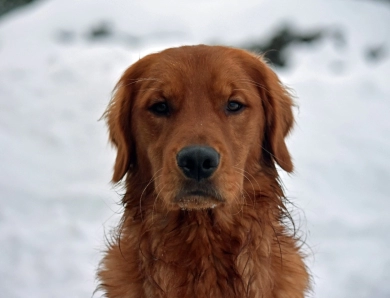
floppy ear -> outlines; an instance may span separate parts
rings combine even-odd
[[[270,149],[274,159],[281,168],[288,172],[293,172],[293,164],[284,139],[292,128],[294,121],[292,110],[293,102],[289,93],[279,80],[276,74],[264,63],[265,69],[265,79],[264,77],[266,88],[264,94],[266,121],[267,121],[265,139],[268,144],[263,144]]]
[[[117,149],[117,153],[112,181],[112,182],[117,183],[123,178],[130,168],[135,159],[134,145],[131,134],[131,114],[132,104],[135,94],[134,86],[137,81],[136,67],[137,68],[136,63],[125,71],[115,88],[113,97],[103,116],[105,118],[109,132],[109,138],[112,143]]]
[[[258,71],[256,81],[258,84],[266,119],[265,132],[263,144],[263,156],[269,156],[284,170],[288,172],[293,172],[293,164],[284,139],[292,128],[294,121],[292,110],[293,102],[291,96],[287,90],[282,84],[275,73],[261,59],[257,58],[259,63],[257,69]]]

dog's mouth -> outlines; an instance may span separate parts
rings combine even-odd
[[[182,187],[179,192],[174,201],[179,207],[179,208],[188,210],[197,209],[211,209],[224,202],[224,200],[219,192],[212,183],[207,180],[198,182],[190,181],[184,182]]]

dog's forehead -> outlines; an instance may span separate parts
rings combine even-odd
[[[173,88],[172,93],[185,93],[185,90],[190,91],[196,90],[197,92],[211,90],[215,92],[225,93],[230,88],[236,88],[250,79],[242,61],[243,60],[253,58],[250,54],[240,50],[222,47],[204,46],[187,46],[178,48],[172,48],[156,54],[149,60],[146,71],[143,75],[149,79],[144,84],[157,86],[166,90]]]
[[[152,64],[150,69],[153,75],[167,80],[184,81],[187,83],[197,83],[210,81],[210,79],[214,79],[222,73],[221,70],[225,70],[224,74],[229,70],[219,59],[215,59],[206,52],[196,54],[191,52],[178,52],[176,53],[169,53],[169,56],[165,53],[160,53],[159,59]]]

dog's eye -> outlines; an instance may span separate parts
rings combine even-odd
[[[236,101],[229,101],[227,105],[227,111],[230,112],[237,112],[239,111],[244,107],[243,104],[240,103]]]
[[[169,113],[169,107],[167,103],[165,102],[159,102],[154,104],[148,109],[152,112],[157,115],[164,116],[168,115]]]

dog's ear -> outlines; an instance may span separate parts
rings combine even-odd
[[[290,131],[294,123],[294,119],[292,111],[293,102],[290,94],[286,88],[282,84],[276,74],[264,63],[264,75],[263,82],[264,86],[262,99],[266,117],[266,128],[263,148],[271,153],[273,158],[281,168],[288,172],[293,172],[293,163],[285,142],[285,138]]]
[[[131,92],[129,93],[126,87],[123,76],[117,84],[115,88],[113,97],[104,115],[109,131],[109,138],[112,144],[116,147],[117,151],[116,159],[114,167],[114,171],[112,179],[112,182],[117,183],[124,177],[130,166],[130,157],[132,145],[130,123]]]
[[[252,69],[251,73],[256,75],[253,79],[256,83],[262,102],[263,107],[265,114],[265,129],[263,143],[263,157],[269,162],[275,161],[282,169],[288,172],[293,172],[293,164],[285,142],[285,138],[291,129],[294,123],[294,119],[292,111],[293,101],[291,96],[287,89],[282,84],[277,76],[261,58],[252,56],[255,60],[255,66],[252,65]]]
[[[294,123],[294,117],[292,111],[293,102],[288,91],[282,84],[274,72],[266,65],[267,73],[265,80],[266,89],[264,91],[265,103],[264,103],[266,119],[267,122],[264,142],[263,146],[270,151],[274,159],[282,169],[289,173],[293,171],[293,164],[284,139],[290,131]]]
[[[105,118],[109,132],[109,138],[112,143],[117,149],[117,153],[112,180],[115,183],[119,182],[129,170],[136,160],[135,155],[135,148],[132,136],[131,125],[131,115],[133,103],[137,93],[137,84],[140,74],[141,67],[139,61],[127,69],[115,87],[113,96],[103,116]]]

